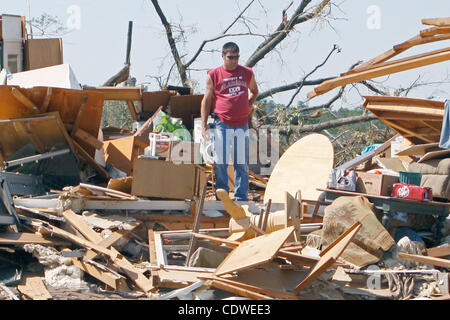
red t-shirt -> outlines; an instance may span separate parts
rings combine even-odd
[[[241,126],[248,123],[249,106],[248,95],[248,89],[250,81],[253,75],[252,68],[239,65],[233,71],[226,70],[223,66],[207,71],[212,80],[215,98],[214,108],[214,112],[223,123],[233,126]]]

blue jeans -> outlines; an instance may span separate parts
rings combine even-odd
[[[231,158],[234,168],[234,182],[235,188],[234,192],[236,201],[248,201],[249,180],[248,173],[249,145],[249,139],[248,124],[241,126],[231,126],[224,123],[217,119],[215,119],[213,127],[212,141],[214,157],[214,170],[216,182],[215,185],[216,189],[224,189],[229,193],[228,180],[228,174],[227,170],[229,161]]]

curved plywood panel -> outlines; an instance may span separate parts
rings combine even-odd
[[[302,199],[316,201],[321,192],[316,190],[316,188],[323,188],[327,186],[328,179],[334,164],[334,149],[332,143],[325,135],[314,133],[302,138],[289,147],[278,161],[271,175],[267,185],[264,197],[264,201],[266,204],[270,198],[273,203],[284,203],[286,190],[293,196],[300,189]]]

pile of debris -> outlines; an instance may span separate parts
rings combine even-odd
[[[250,167],[251,201],[237,203],[232,200],[233,177],[230,169],[230,193],[214,187],[214,174],[208,159],[206,142],[198,140],[201,95],[194,95],[183,88],[172,87],[162,91],[148,92],[139,87],[72,88],[67,78],[74,79],[70,68],[60,65],[65,71],[57,77],[53,67],[32,70],[48,78],[59,77],[60,86],[20,86],[35,81],[31,74],[13,74],[17,82],[0,86],[0,189],[0,291],[2,299],[180,299],[203,300],[236,299],[331,299],[336,300],[449,299],[450,240],[449,199],[450,162],[448,156],[448,102],[392,97],[366,97],[364,107],[398,133],[383,144],[368,146],[355,159],[334,168],[334,146],[326,136],[314,133],[301,138],[273,161],[260,161],[258,149],[254,150],[258,162]],[[133,131],[100,126],[104,102],[108,100],[126,101],[135,126]],[[430,42],[448,26],[435,28],[409,44]],[[391,63],[381,70],[397,70],[398,63]],[[421,60],[431,63],[438,61],[433,54]],[[381,67],[379,58],[368,69]],[[393,56],[408,45],[394,48]],[[347,76],[356,75],[361,66]],[[257,133],[253,145],[259,146]]]

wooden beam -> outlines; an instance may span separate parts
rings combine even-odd
[[[93,231],[91,227],[79,216],[77,216],[74,212],[70,210],[66,210],[63,214],[66,218],[78,231],[96,246],[91,248],[102,253],[105,252],[109,252],[108,256],[112,259],[113,263],[122,268],[134,283],[146,293],[150,292],[155,290],[155,289],[152,283],[149,279],[145,277],[141,271],[137,269],[124,257],[113,247],[107,249],[98,244],[95,244],[94,241],[99,244],[103,240],[100,235]],[[98,248],[102,248],[104,251],[99,251]]]
[[[444,246],[436,247],[427,249],[426,251],[428,256],[432,257],[436,257],[440,258],[448,256],[450,256],[450,245],[446,245]]]
[[[88,97],[85,93],[82,97],[82,102],[78,110],[78,112],[71,131],[71,134],[73,137],[78,130],[81,120],[87,101]]]
[[[142,98],[141,91],[141,87],[98,87],[94,88],[87,88],[83,90],[89,90],[99,92],[104,94],[104,100],[141,100]]]
[[[40,111],[34,103],[30,100],[17,88],[12,88],[11,91],[14,97],[20,102],[30,111],[35,114],[40,113]]]
[[[427,256],[416,255],[399,252],[397,255],[398,258],[404,260],[408,260],[426,264],[428,264],[445,268],[450,269],[450,260],[446,259],[439,258]]]
[[[214,276],[198,276],[199,279],[210,280],[214,280],[227,284],[242,288],[244,290],[250,290],[250,291],[265,295],[279,298],[284,299],[297,299],[298,297],[294,295],[276,291],[267,289],[260,287],[233,280],[231,279]]]
[[[445,17],[447,18],[434,18],[422,19],[422,24],[427,25],[439,26],[440,27],[446,26],[450,26],[450,17]]]
[[[328,268],[335,262],[355,236],[362,226],[360,222],[357,222],[339,237],[331,244],[324,250],[320,253],[321,257],[319,261],[311,270],[306,278],[301,282],[297,286],[293,291],[294,294],[298,294],[308,286],[324,272]]]
[[[450,27],[433,27],[428,29],[420,31],[420,36],[422,37],[426,37],[435,35],[440,34],[446,34],[450,33]]]
[[[50,239],[43,237],[43,235],[37,232],[33,233],[27,232],[20,233],[12,232],[2,232],[0,235],[0,244],[2,245],[6,244],[15,245],[22,245],[31,243],[44,245],[55,246],[66,246],[70,244],[67,240]]]
[[[214,280],[210,280],[209,283],[213,286],[219,289],[236,294],[240,296],[249,298],[255,300],[272,300],[273,298],[269,296],[247,289],[221,281],[220,279],[216,279]]]
[[[445,61],[450,59],[450,48],[446,48],[445,51],[422,57],[415,58],[413,57],[400,62],[393,62],[386,65],[378,65],[368,70],[362,71],[325,81],[314,89],[314,90],[308,93],[308,99],[325,93],[335,88],[345,85],[386,75],[424,66]]]
[[[71,135],[78,138],[84,142],[88,144],[98,150],[101,150],[103,147],[103,142],[99,140],[98,139],[87,132],[79,128],[78,128],[74,131],[73,129]]]
[[[52,87],[48,87],[47,90],[47,91],[40,109],[42,113],[48,112],[47,111],[51,98],[52,92]]]
[[[450,34],[445,34],[443,35],[437,35],[426,37],[420,37],[416,39],[406,41],[393,47],[396,52],[401,52],[405,50],[415,46],[418,45],[430,43],[438,41],[446,40],[450,39]]]
[[[97,161],[90,156],[77,142],[69,137],[68,137],[75,148],[75,150],[82,158],[96,169],[100,174],[102,176],[107,179],[109,178],[109,174],[108,173],[101,165],[97,163]]]
[[[127,104],[132,118],[134,121],[137,121],[139,118],[138,114],[137,114],[135,106],[133,101],[131,100],[127,100]]]

